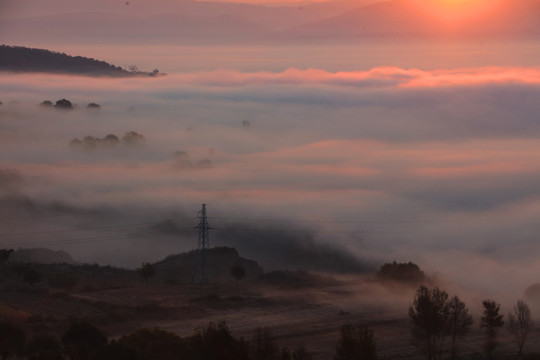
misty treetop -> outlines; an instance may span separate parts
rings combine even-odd
[[[22,175],[15,169],[0,169],[0,190],[9,190],[17,186],[22,183],[23,179]]]
[[[79,107],[78,106],[78,105],[71,102],[70,100],[64,98],[58,100],[54,103],[50,100],[45,100],[40,103],[39,106],[45,109],[52,108],[54,108],[60,110],[73,110]],[[102,106],[94,102],[90,102],[86,107],[86,109],[91,110],[100,110]]]
[[[157,76],[160,72],[156,69],[150,73],[139,71],[129,71],[117,66],[112,65],[106,62],[90,58],[78,56],[72,56],[62,53],[41,49],[14,46],[0,45],[0,71],[25,72],[41,72],[84,75],[89,76],[105,76],[116,77],[139,76]]]
[[[395,260],[391,263],[386,263],[382,265],[378,273],[379,279],[383,282],[394,282],[413,285],[416,286],[420,284],[426,280],[426,276],[419,266],[411,262],[405,263],[397,263]]]
[[[88,135],[82,138],[83,139],[76,138],[70,141],[69,145],[71,149],[81,151],[89,151],[99,149],[111,149],[116,148],[121,145],[127,147],[135,148],[142,147],[146,144],[146,138],[141,134],[134,131],[128,131],[120,138],[113,134],[109,134],[102,138]]]
[[[212,167],[212,161],[207,158],[201,159],[203,160],[195,161],[191,160],[191,156],[188,152],[184,151],[176,151],[173,155],[173,159],[174,163],[173,167],[176,169],[202,169]]]
[[[39,104],[41,107],[48,108],[53,107],[53,104],[51,100],[45,100]]]
[[[55,102],[57,103],[53,106],[58,109],[71,110],[73,109],[73,105],[70,100],[65,99],[62,99]]]

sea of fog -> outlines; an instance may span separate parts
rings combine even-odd
[[[467,42],[450,40],[444,41],[398,41],[362,39],[355,43],[340,43],[335,41],[324,43],[301,44],[295,43],[277,46],[273,44],[247,45],[164,45],[148,43],[136,46],[132,45],[51,44],[47,48],[55,51],[100,59],[126,68],[130,65],[136,65],[139,69],[150,71],[156,68],[165,73],[197,72],[202,70],[231,69],[242,71],[268,71],[277,72],[292,68],[304,69],[315,68],[334,72],[366,70],[381,66],[398,66],[404,68],[417,68],[425,70],[491,66],[537,66],[537,60],[540,53],[540,44],[531,41],[480,39]],[[26,43],[27,46],[44,47],[40,41]]]
[[[0,247],[46,247],[68,251],[78,261],[132,267],[197,247],[197,212],[207,203],[212,245],[236,246],[243,256],[257,260],[267,269],[312,269],[326,271],[347,271],[353,268],[374,269],[385,261],[415,261],[429,274],[483,296],[521,296],[526,287],[539,281],[540,185],[540,70],[534,67],[538,47],[481,43],[462,46],[384,46],[286,47],[75,47],[55,50],[102,59],[123,66],[134,64],[143,70],[159,69],[165,76],[150,78],[97,78],[44,74],[0,74],[0,190],[1,194]],[[102,139],[112,133],[121,140],[115,147],[96,140],[94,146],[70,148],[69,141],[89,136]],[[43,101],[72,100],[76,109],[64,111],[37,105]],[[120,139],[132,130],[144,136],[144,144],[132,145]],[[102,109],[86,109],[90,102],[98,103]]]

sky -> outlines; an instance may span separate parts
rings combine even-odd
[[[356,266],[371,270],[388,261],[414,261],[427,273],[481,297],[516,298],[530,285],[540,281],[537,258],[540,203],[540,148],[538,43],[515,31],[510,41],[499,31],[469,38],[427,38],[415,31],[413,38],[369,36],[333,43],[308,30],[327,23],[325,13],[343,19],[364,14],[346,1],[320,10],[303,5],[309,14],[301,20],[264,18],[257,10],[232,7],[208,10],[213,17],[228,11],[273,30],[257,40],[241,38],[231,31],[229,38],[217,41],[214,33],[198,33],[200,42],[178,38],[154,41],[156,34],[131,36],[121,31],[110,37],[83,36],[62,38],[19,33],[20,25],[47,20],[36,16],[78,12],[77,19],[96,19],[87,12],[100,11],[115,15],[107,25],[114,32],[115,21],[130,25],[134,18],[118,20],[116,2],[68,2],[50,0],[31,6],[22,2],[4,2],[0,27],[6,44],[38,47],[101,59],[126,67],[133,63],[143,70],[157,68],[166,75],[153,78],[95,78],[49,74],[0,74],[0,191],[2,195],[0,245],[8,247],[42,246],[69,251],[76,260],[131,267],[196,247],[197,212],[204,202],[208,206],[212,245],[237,246],[241,255],[257,260],[266,268],[307,268],[326,271],[345,271]],[[120,138],[130,130],[144,135],[145,143],[137,147],[122,143],[116,147],[70,148],[70,140],[114,134]],[[152,14],[131,10],[144,2],[130,0],[129,17],[181,12],[187,2],[161,1]],[[40,107],[40,102],[66,98],[78,105],[72,112]],[[291,43],[275,33],[303,35]],[[191,14],[199,20],[201,8],[190,3]],[[85,109],[89,102],[100,103],[101,110]],[[446,2],[440,8],[457,6],[465,13],[465,3],[450,5]],[[514,1],[529,9],[533,1]],[[67,20],[60,28],[75,26]]]

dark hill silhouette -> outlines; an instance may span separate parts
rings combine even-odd
[[[236,249],[228,247],[217,247],[208,249],[207,254],[209,280],[213,283],[233,283],[234,279],[231,275],[231,267],[241,265],[245,270],[245,279],[253,279],[263,274],[263,270],[256,261],[246,259],[241,257]],[[197,280],[200,272],[201,260],[200,251],[195,250],[189,252],[170,256],[154,264],[156,271],[156,276],[170,283],[191,283]]]
[[[39,49],[14,46],[0,45],[0,71],[25,72],[43,72],[54,73],[75,74],[91,76],[110,76],[114,77],[131,76],[144,76],[155,75],[155,73],[135,72],[131,72],[117,66],[112,65],[106,62],[79,56],[72,56],[43,49]]]
[[[32,248],[28,249],[19,249],[13,252],[10,257],[8,261],[11,263],[28,263],[51,264],[74,264],[76,263],[73,259],[70,254],[64,251],[56,251],[48,249],[42,248]]]

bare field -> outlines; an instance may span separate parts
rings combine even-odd
[[[211,285],[205,286],[183,285],[167,285],[150,283],[122,288],[67,292],[42,291],[10,292],[0,292],[0,312],[7,317],[17,317],[35,332],[45,329],[62,332],[70,320],[84,318],[93,321],[112,337],[119,337],[142,327],[156,327],[174,332],[181,336],[187,336],[202,328],[210,322],[226,321],[234,336],[250,339],[256,327],[270,327],[279,345],[291,348],[303,345],[313,354],[315,359],[331,359],[334,353],[340,327],[346,323],[368,325],[374,330],[380,359],[422,359],[410,342],[410,325],[407,316],[407,309],[414,296],[414,289],[389,290],[383,287],[372,279],[354,276],[339,279],[335,284],[301,288],[272,286],[254,281],[241,283],[237,285]],[[478,328],[478,317],[476,315],[472,333],[462,342],[462,352],[469,359],[482,352],[482,334]],[[515,343],[502,331],[501,338],[500,355],[515,353]],[[540,351],[539,332],[534,332],[526,345],[525,352]]]

